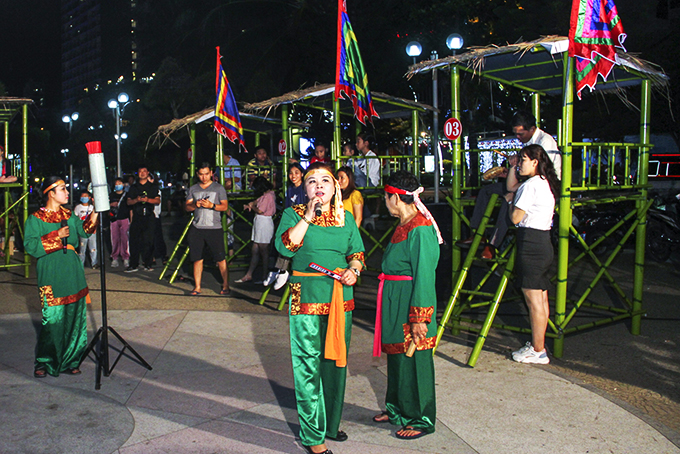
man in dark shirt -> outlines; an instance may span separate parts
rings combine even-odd
[[[126,204],[132,208],[132,219],[129,231],[130,247],[130,265],[124,272],[134,272],[138,271],[140,252],[145,272],[152,270],[155,223],[154,206],[160,204],[160,195],[157,184],[149,182],[149,172],[146,166],[140,166],[138,170],[138,180],[129,190]]]

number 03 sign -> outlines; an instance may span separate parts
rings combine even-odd
[[[456,118],[448,118],[444,124],[444,135],[450,140],[454,140],[458,139],[461,135],[462,131],[462,126],[460,121]]]

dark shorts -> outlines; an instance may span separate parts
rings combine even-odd
[[[521,288],[532,289],[548,290],[550,286],[548,274],[554,256],[553,249],[550,239],[550,231],[545,231],[528,228],[517,228],[517,258],[516,269],[518,277],[520,278]]]
[[[203,252],[205,245],[209,250],[211,255],[215,262],[220,262],[226,259],[223,233],[222,229],[199,229],[193,226],[189,230],[189,237],[190,259],[193,262],[203,259]]]

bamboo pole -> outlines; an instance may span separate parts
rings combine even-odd
[[[451,198],[453,202],[452,217],[452,244],[461,239],[461,219],[458,214],[461,210],[461,188],[463,183],[462,172],[462,159],[461,140],[460,137],[452,143],[452,194]],[[458,66],[453,65],[450,67],[451,87],[451,116],[460,120],[461,116],[460,85],[460,76]],[[460,249],[456,247],[452,247],[452,283],[461,269],[461,253]]]
[[[22,191],[25,195],[28,191],[28,104],[24,104],[22,107],[22,185]],[[24,247],[24,277],[29,278],[30,257]],[[28,197],[24,197],[22,215],[23,221],[22,225],[25,225],[28,218]],[[9,123],[5,126],[8,130]]]
[[[569,262],[569,233],[572,219],[571,196],[570,190],[571,184],[572,162],[573,112],[574,76],[574,60],[564,53],[564,76],[562,118],[563,122],[562,143],[562,153],[561,188],[559,202],[559,227],[557,280],[554,321],[555,325],[562,326],[566,315],[567,285]],[[555,357],[562,358],[564,345],[564,336],[559,336],[554,340],[553,353]]]
[[[641,317],[643,289],[644,269],[646,238],[647,208],[642,200],[636,201],[636,208],[638,208],[638,218],[639,222],[636,233],[635,261],[633,295],[633,310],[638,314],[632,317],[631,324],[631,334],[635,335],[639,335],[641,331]],[[650,120],[651,114],[650,110],[651,86],[649,80],[643,80],[641,90],[640,142],[646,145],[650,142]],[[647,199],[647,191],[646,187],[648,180],[649,148],[646,146],[640,147],[638,170],[638,184],[642,186],[641,193]]]

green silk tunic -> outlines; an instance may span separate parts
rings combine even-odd
[[[78,367],[87,344],[86,304],[89,300],[89,292],[82,264],[75,250],[68,248],[64,254],[62,243],[57,233],[62,220],[67,220],[70,232],[67,243],[74,248],[78,247],[80,237],[88,238],[97,227],[87,219],[83,221],[66,209],[62,208],[57,213],[41,209],[29,216],[25,225],[25,248],[28,253],[37,259],[36,269],[42,309],[42,326],[36,350],[35,368],[45,368],[50,375],[58,376],[60,372]]]
[[[324,350],[334,279],[327,276],[297,276],[293,274],[290,279],[290,326],[291,354],[296,395],[296,403],[300,428],[300,438],[303,445],[312,446],[324,444],[326,437],[337,437],[342,415],[347,367],[338,367],[335,361],[324,358]],[[346,268],[349,260],[358,260],[363,263],[363,242],[353,217],[347,212],[344,227],[336,227],[333,210],[313,219],[314,224],[309,226],[301,245],[292,244],[288,238],[287,231],[299,222],[306,209],[306,205],[297,205],[284,210],[275,238],[275,244],[278,251],[283,257],[292,257],[293,272],[318,273],[308,266],[313,262],[333,271],[337,268]],[[353,301],[353,287],[343,286],[343,297],[345,316],[345,344],[348,352],[351,335]]]

